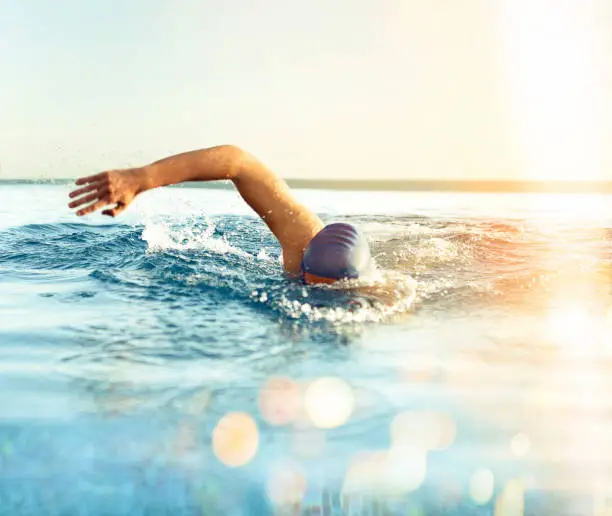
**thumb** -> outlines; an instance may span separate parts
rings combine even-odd
[[[122,202],[118,202],[115,207],[111,209],[107,209],[102,212],[103,215],[114,217],[118,215],[123,212],[126,208],[127,206],[126,204]]]

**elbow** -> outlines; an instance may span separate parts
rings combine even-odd
[[[226,144],[219,147],[220,150],[225,154],[228,171],[227,178],[235,182],[244,174],[244,171],[248,169],[249,162],[253,159],[251,155],[238,146],[231,144]]]
[[[224,144],[218,146],[217,149],[229,155],[239,156],[239,155],[244,153],[244,152],[239,146],[231,144]]]

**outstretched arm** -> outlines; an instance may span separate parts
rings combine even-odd
[[[251,155],[234,146],[226,145],[180,154],[163,159],[144,167],[103,172],[96,175],[78,179],[75,184],[84,186],[70,193],[70,198],[77,198],[68,205],[73,209],[82,206],[76,214],[82,216],[107,207],[102,213],[114,217],[123,211],[137,195],[152,188],[189,181],[208,181],[224,179],[232,180],[241,196],[265,222],[279,241],[283,250],[284,265],[287,272],[298,273],[303,251],[310,241],[322,228],[323,224],[319,217],[296,200],[284,181]]]

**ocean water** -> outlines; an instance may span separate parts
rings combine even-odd
[[[612,513],[612,197],[603,195],[463,194],[297,191],[297,195],[327,221],[347,220],[359,225],[370,239],[379,271],[371,279],[339,287],[305,287],[283,276],[277,242],[233,191],[180,187],[142,194],[121,218],[77,218],[66,208],[69,185],[0,184],[0,515],[201,514],[603,515]]]

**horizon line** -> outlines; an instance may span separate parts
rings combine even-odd
[[[286,178],[284,179],[291,188],[300,189],[318,189],[360,191],[420,191],[443,192],[500,193],[597,193],[608,194],[612,193],[612,180],[551,180],[539,179],[535,180],[491,179],[434,179],[411,179],[407,180],[395,179],[360,179],[356,180],[344,179],[306,179]],[[0,184],[51,184],[58,185],[74,183],[75,178],[10,178],[0,180]],[[222,180],[211,182],[190,182],[172,186],[182,188],[201,188],[224,189],[233,188],[229,181]]]

